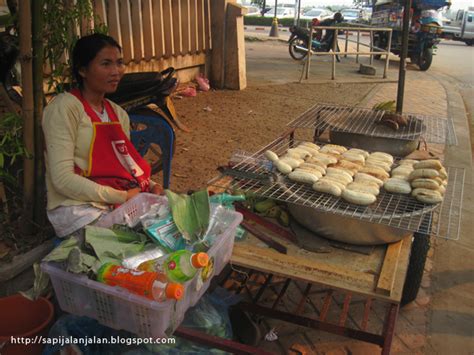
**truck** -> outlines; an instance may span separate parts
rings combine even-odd
[[[448,39],[465,42],[469,46],[474,45],[474,7],[469,7],[468,10],[461,9],[457,11],[456,16],[453,20],[449,20],[444,22],[443,26],[443,30],[442,37]]]
[[[428,70],[432,63],[442,31],[442,22],[439,18],[439,14],[438,10],[450,5],[449,0],[413,0],[410,12],[410,21],[408,39],[408,56],[411,62],[419,67],[422,72]],[[392,28],[391,52],[397,55],[401,55],[403,35],[402,27],[404,8],[404,0],[378,0],[374,3],[371,24],[378,27],[388,27]],[[374,32],[374,44],[376,48],[385,49],[388,47],[389,37],[389,32]],[[377,54],[376,58],[381,56]]]

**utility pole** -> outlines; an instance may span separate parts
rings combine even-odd
[[[278,27],[277,10],[277,4],[278,0],[275,0],[274,12],[274,16],[270,32],[269,37],[279,37],[278,31]]]
[[[409,32],[410,14],[412,2],[411,0],[406,0],[404,7],[403,23],[402,40],[402,45],[400,57],[399,74],[397,94],[396,112],[401,114],[403,110],[404,92],[405,85],[406,65],[406,60],[408,52],[408,42]]]

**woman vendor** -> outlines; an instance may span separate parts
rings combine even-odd
[[[94,34],[79,39],[72,52],[72,71],[78,87],[67,93],[58,95],[45,109],[42,124],[45,138],[46,150],[47,215],[58,237],[65,237],[82,231],[83,227],[95,221],[110,210],[111,206],[124,203],[141,192],[162,193],[162,187],[150,180],[151,169],[147,162],[138,154],[129,139],[130,131],[129,117],[121,107],[104,98],[105,94],[115,92],[125,69],[119,44],[111,37],[101,34]]]

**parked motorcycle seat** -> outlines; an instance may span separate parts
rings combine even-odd
[[[175,73],[175,69],[171,67],[161,72],[149,72],[129,73],[125,74],[119,84],[117,89],[114,93],[105,95],[107,98],[119,104],[129,101],[150,96],[158,98],[168,96],[173,90],[177,82],[177,79],[173,77]]]

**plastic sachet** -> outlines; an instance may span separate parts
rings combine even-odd
[[[186,248],[186,242],[173,220],[170,213],[167,218],[162,219],[144,229],[147,235],[148,235],[155,241],[168,252],[184,249]]]
[[[143,228],[144,229],[145,229],[156,223],[161,219],[165,218],[166,216],[170,215],[170,212],[169,207],[163,204],[154,204],[150,206],[150,210],[146,213],[139,217],[139,220]]]

